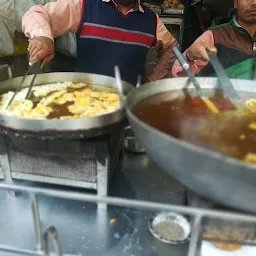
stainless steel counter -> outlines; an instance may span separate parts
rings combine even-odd
[[[60,199],[46,197],[41,195],[39,198],[39,204],[42,227],[44,230],[49,226],[53,225],[57,228],[63,254],[87,255],[91,255],[95,256],[99,255],[150,256],[156,255],[183,256],[187,255],[187,245],[171,246],[159,242],[149,234],[147,226],[149,218],[153,212],[110,206],[107,210],[97,208],[96,204]],[[110,186],[110,195],[114,196],[172,204],[184,204],[184,190],[183,186],[173,179],[149,160],[146,155],[126,154],[124,158],[122,169],[116,172]],[[0,190],[0,211],[1,215],[0,222],[0,243],[27,249],[34,250],[36,244],[33,227],[33,223],[31,209],[31,198],[26,193],[13,197],[7,194],[7,192]],[[0,252],[0,256],[17,255],[4,252]],[[17,184],[26,185],[31,185],[31,183],[20,182]],[[54,186],[44,185],[43,188],[52,188]],[[112,219],[116,220],[114,224],[109,222]],[[57,187],[62,189],[65,187]]]

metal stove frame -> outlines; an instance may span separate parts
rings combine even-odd
[[[55,251],[53,255],[60,256],[66,256],[61,251],[56,228],[52,226],[49,228],[42,234],[41,230],[39,209],[37,195],[44,195],[44,196],[95,203],[105,205],[109,205],[134,208],[146,210],[165,211],[169,211],[179,213],[189,217],[191,221],[192,233],[189,242],[188,256],[200,256],[200,252],[202,240],[203,223],[205,218],[212,219],[218,219],[222,221],[233,221],[239,223],[243,223],[247,225],[256,225],[256,216],[243,214],[239,214],[228,212],[223,212],[214,210],[191,208],[189,207],[170,205],[145,201],[134,200],[119,198],[99,196],[77,192],[72,192],[63,190],[38,188],[36,187],[12,185],[0,183],[0,189],[9,191],[22,192],[26,192],[32,196],[32,207],[36,241],[36,248],[34,251],[26,249],[22,249],[7,245],[0,245],[0,251],[12,253],[18,253],[21,255],[50,256],[49,247],[49,236],[51,236]],[[256,241],[243,240],[242,245],[251,245],[256,246]],[[218,241],[224,243],[234,243],[234,241],[229,241],[213,240],[210,241]]]
[[[29,173],[12,170],[10,162],[7,140],[8,135],[0,134],[0,179],[4,179],[5,183],[11,185],[14,183],[13,180],[23,180],[54,184],[67,186],[84,188],[89,189],[96,190],[99,196],[106,196],[108,192],[108,185],[112,175],[114,171],[120,163],[123,155],[124,131],[122,127],[118,127],[109,134],[97,137],[96,139],[101,138],[96,142],[96,151],[95,155],[96,165],[96,180],[95,182],[87,180],[88,181],[74,179],[48,176],[41,175],[37,173]],[[12,78],[12,73],[11,68],[7,65],[0,65],[0,81]],[[115,148],[115,152],[110,152],[109,147]],[[112,143],[115,143],[113,147]]]
[[[106,196],[108,192],[108,184],[111,177],[118,165],[120,164],[123,153],[124,134],[124,130],[120,127],[117,131],[114,130],[112,134],[104,136],[102,140],[96,142],[96,151],[95,155],[96,165],[96,182],[82,181],[75,179],[74,180],[60,177],[52,177],[36,173],[27,173],[25,172],[12,170],[9,157],[8,152],[7,144],[5,135],[0,135],[0,179],[3,178],[6,184],[12,185],[15,179],[18,180],[23,180],[54,184],[67,186],[84,188],[89,189],[96,190],[98,195],[102,196]],[[108,147],[115,142],[115,152],[110,152]],[[86,173],[86,166],[85,171]]]

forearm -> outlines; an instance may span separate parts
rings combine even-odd
[[[207,63],[200,61],[192,61],[189,59],[188,58],[186,53],[188,52],[186,50],[183,54],[184,58],[186,59],[190,66],[190,68],[193,74],[196,75]],[[179,60],[175,60],[173,65],[172,68],[172,73],[173,77],[183,77],[187,76],[187,74],[183,69],[183,68],[178,61]]]
[[[172,49],[177,45],[177,43],[175,39],[172,35],[167,29],[163,23],[160,19],[158,15],[156,15],[157,20],[156,37],[156,47],[158,54],[158,60],[156,66],[148,78],[149,81],[153,81],[161,79],[165,77],[170,71],[170,67],[174,61],[175,59]]]
[[[148,78],[149,81],[152,81],[159,80],[166,77],[170,72],[172,66],[175,60],[175,57],[172,50],[173,50],[173,47],[177,46],[177,42],[175,40],[173,43],[164,49],[162,51],[157,62],[156,66]]]
[[[40,5],[32,7],[23,17],[22,22],[23,31],[27,37],[32,38],[42,36],[47,37],[52,39],[55,37],[63,35],[68,32],[76,32],[77,29],[80,23],[82,13],[83,5],[83,0],[57,0],[59,1],[49,3],[44,6],[40,6]]]
[[[186,58],[190,65],[190,67],[192,71],[195,75],[199,72],[206,66],[208,65],[208,62],[199,60],[201,58],[195,59],[197,58],[188,59],[187,53],[188,49],[190,53],[191,53],[193,46],[194,48],[196,44],[200,42],[204,42],[207,43],[208,46],[213,47],[215,46],[215,43],[212,31],[210,30],[208,30],[200,36],[193,44],[193,45],[184,52],[184,57]],[[186,76],[186,74],[183,70],[183,69],[177,60],[174,63],[172,70],[172,75],[175,77],[182,76]]]

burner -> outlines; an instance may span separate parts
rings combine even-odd
[[[78,187],[86,188],[96,190],[102,196],[107,195],[108,182],[114,170],[119,163],[122,156],[124,136],[124,132],[122,128],[116,128],[111,134],[83,140],[58,139],[50,140],[44,140],[36,138],[21,138],[14,135],[0,136],[0,164],[4,170],[5,178],[7,183],[12,183],[14,179],[26,180],[40,182]]]

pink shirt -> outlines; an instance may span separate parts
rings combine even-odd
[[[25,35],[31,39],[41,36],[47,37],[53,40],[53,38],[64,35],[69,32],[77,32],[83,13],[83,0],[58,0],[55,2],[49,3],[44,6],[39,5],[31,8],[24,16],[22,20],[22,25]],[[164,77],[168,74],[170,68],[170,64],[174,62],[175,58],[172,49],[176,45],[176,41],[161,21],[158,15],[156,15],[157,19],[157,28],[156,30],[157,46],[159,57],[157,64],[151,75],[147,78],[151,81],[160,79]],[[138,11],[143,12],[143,9],[139,2],[139,7]],[[113,0],[102,0],[106,2],[115,1]],[[132,10],[128,12],[135,11]]]
[[[210,44],[208,45],[214,46],[215,41],[214,40],[213,34],[211,30],[207,30],[206,32],[202,34],[199,38],[197,38],[195,42],[202,41],[208,42]],[[192,70],[193,74],[198,74],[204,67],[208,65],[208,62],[204,62],[199,60],[195,62],[192,62],[194,63],[189,62],[191,70]],[[183,70],[178,61],[179,60],[176,60],[172,68],[172,75],[175,77],[182,77],[186,76],[186,74]],[[186,55],[187,49],[184,53],[184,57],[186,58]]]

